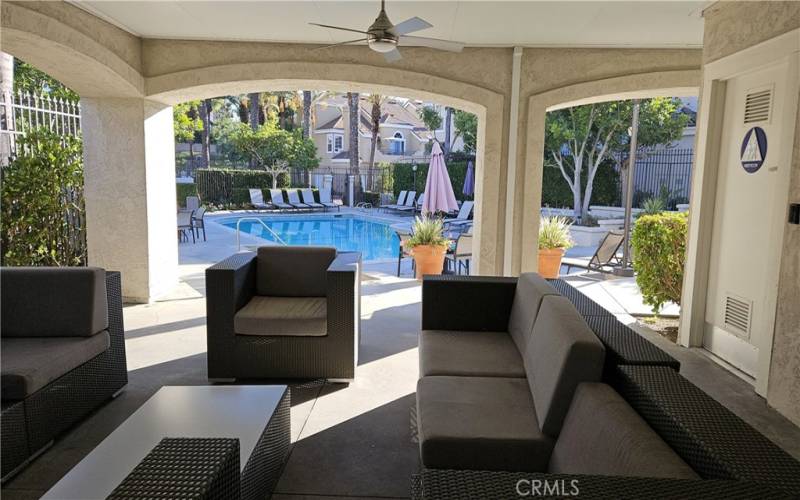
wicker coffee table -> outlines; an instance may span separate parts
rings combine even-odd
[[[240,443],[241,499],[265,498],[270,495],[282,470],[290,445],[290,408],[289,391],[286,386],[164,386],[80,462],[42,497],[61,500],[76,499],[105,499],[128,475],[141,460],[165,437],[220,438],[238,438]]]

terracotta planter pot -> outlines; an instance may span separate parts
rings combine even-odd
[[[559,278],[561,262],[565,250],[561,248],[557,248],[555,249],[540,249],[538,255],[538,273],[543,277],[549,279]]]
[[[443,246],[419,245],[412,248],[410,252],[414,259],[416,270],[416,279],[421,281],[423,276],[427,274],[432,275],[439,275],[442,273],[447,247]]]

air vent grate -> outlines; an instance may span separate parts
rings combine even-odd
[[[727,295],[726,298],[724,319],[726,326],[730,327],[736,330],[746,338],[749,338],[750,330],[750,323],[752,306],[752,302],[746,300],[735,296]]]
[[[772,88],[749,92],[746,96],[744,119],[744,124],[768,121],[770,117],[771,106],[772,102]]]

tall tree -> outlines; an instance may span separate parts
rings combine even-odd
[[[369,160],[369,166],[370,172],[374,167],[374,159],[379,139],[380,123],[382,115],[382,106],[386,99],[386,97],[379,94],[370,94],[368,101],[370,102],[371,106],[370,120],[371,132],[371,146]]]
[[[0,98],[7,102],[11,100],[14,89],[14,57],[4,52],[0,52]],[[5,166],[8,162],[12,154],[10,137],[0,137],[0,165]],[[10,106],[3,106],[3,111],[0,117],[0,121],[4,130],[13,130],[14,126]]]
[[[445,155],[449,155],[452,146],[451,141],[451,128],[453,112],[452,108],[448,106],[445,109],[444,136],[444,151]]]
[[[260,106],[260,94],[256,92],[248,94],[248,98],[249,102],[248,106],[249,112],[249,122],[250,126],[254,131],[257,130],[260,124],[261,107]]]
[[[471,154],[475,153],[477,145],[477,129],[478,121],[476,115],[462,110],[454,110],[453,123],[456,133],[453,138],[453,143],[462,138],[465,152]]]
[[[316,148],[312,140],[302,137],[301,131],[287,131],[279,128],[276,121],[272,120],[259,127],[254,131],[247,125],[241,123],[231,137],[232,143],[242,156],[250,158],[255,167],[263,169],[272,174],[273,188],[277,188],[278,175],[288,172],[289,168],[310,169],[316,168],[319,164],[319,160],[316,155]]]
[[[631,122],[632,101],[617,101],[575,107],[553,111],[547,114],[545,141],[545,165],[558,168],[573,193],[573,209],[577,219],[582,220],[588,212],[591,201],[594,179],[598,169],[613,153],[624,152],[630,141],[627,130]],[[678,113],[680,100],[671,98],[655,98],[642,101],[640,109],[640,121],[638,137],[639,147],[644,149],[658,144],[664,144],[679,139],[688,120],[688,116]]]
[[[206,168],[210,168],[211,166],[210,154],[211,144],[211,123],[212,103],[212,99],[205,99],[200,104],[200,116],[202,123],[202,152],[203,162]]]
[[[302,127],[303,137],[307,138],[310,136],[311,118],[312,95],[312,91],[303,91],[303,104],[302,123]]]
[[[419,117],[423,122],[428,130],[432,132],[434,140],[436,140],[435,132],[441,128],[442,124],[442,118],[438,108],[437,107],[428,105],[429,106],[424,106],[418,110]]]
[[[349,155],[350,173],[354,176],[354,184],[353,188],[354,196],[354,203],[361,198],[361,186],[359,165],[360,161],[359,154],[359,126],[360,118],[359,93],[349,92],[347,94],[348,107],[349,137]]]
[[[176,142],[180,142],[189,143],[189,152],[190,166],[194,168],[194,155],[193,146],[195,142],[197,132],[202,131],[203,123],[200,117],[199,109],[202,101],[190,101],[173,106],[174,132]]]

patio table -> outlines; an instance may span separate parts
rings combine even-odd
[[[288,453],[290,441],[290,390],[284,385],[262,386],[231,386],[164,386],[94,449],[44,495],[44,499],[100,499],[108,497],[115,489],[163,438],[238,438],[240,443],[241,495],[243,499],[268,497],[278,480]]]

